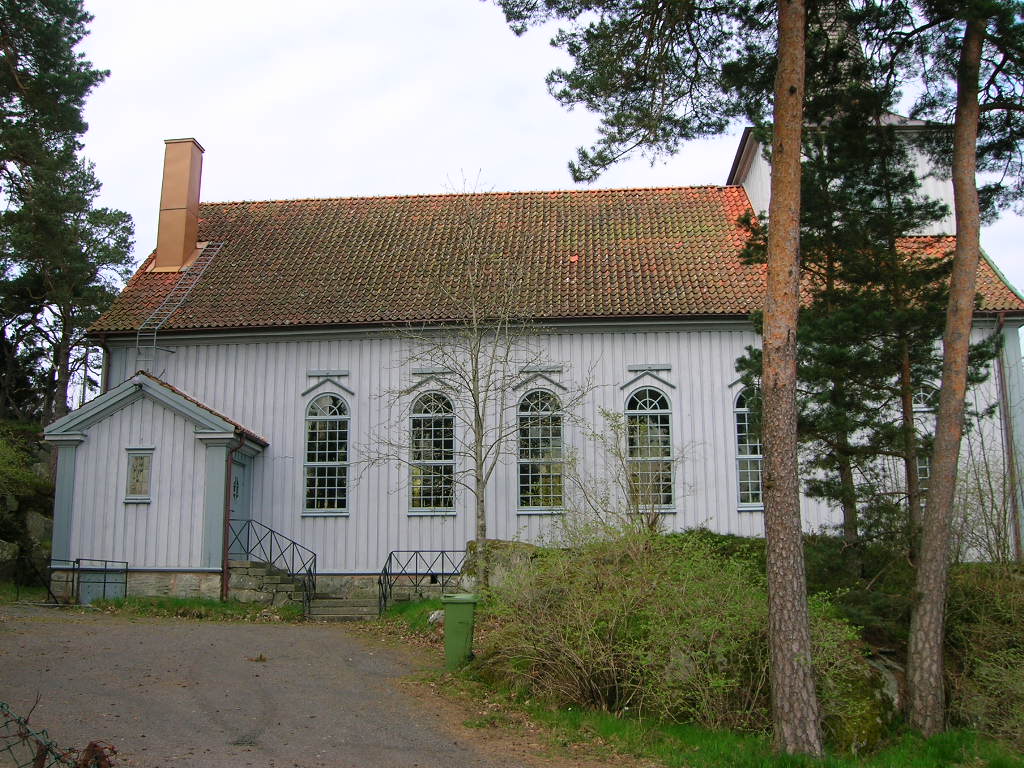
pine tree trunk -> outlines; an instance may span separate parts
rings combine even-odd
[[[955,250],[943,346],[944,358],[932,466],[922,530],[914,605],[912,611],[908,651],[908,676],[910,723],[927,737],[942,731],[945,718],[943,641],[949,558],[949,542],[967,382],[967,366],[980,248],[980,213],[976,183],[976,145],[979,119],[978,84],[985,22],[973,18],[967,22],[958,73],[952,173],[957,241]]]
[[[901,357],[900,390],[902,431],[903,435],[903,458],[908,512],[907,525],[907,544],[911,563],[917,563],[921,526],[921,499],[917,460],[917,434],[913,406],[913,385],[909,349],[906,339],[900,339]]]
[[[799,304],[799,250],[801,159],[801,135],[803,114],[805,8],[802,0],[784,0],[779,5],[778,68],[776,80],[768,249],[768,288],[764,313],[763,400],[763,432],[766,444],[765,523],[769,601],[769,632],[773,715],[776,747],[782,752],[818,755],[822,753],[819,711],[811,663],[811,648],[798,487],[796,383],[796,333]]]
[[[843,517],[842,529],[843,531],[845,563],[848,570],[854,577],[860,577],[862,569],[862,560],[860,554],[859,523],[859,514],[856,501],[856,487],[852,462],[850,456],[851,448],[848,441],[844,438],[838,448],[837,462],[840,482],[841,505]]]
[[[60,342],[53,348],[54,382],[53,401],[51,417],[51,421],[60,418],[68,413],[68,397],[70,385],[70,342],[63,334]]]

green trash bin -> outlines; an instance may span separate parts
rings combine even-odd
[[[472,647],[475,607],[477,600],[476,594],[458,594],[442,595],[441,600],[444,607],[444,628],[446,667],[450,670],[454,670],[466,663],[472,657]]]

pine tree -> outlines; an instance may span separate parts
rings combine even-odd
[[[957,244],[954,255],[943,343],[943,367],[932,461],[933,477],[927,493],[908,652],[910,722],[927,736],[941,731],[945,723],[943,644],[953,506],[969,371],[969,354],[980,252],[980,224],[1024,196],[1024,3],[1008,0],[940,1],[892,4],[902,15],[899,36],[884,28],[878,37],[896,50],[912,52],[906,68],[924,90],[916,112],[953,123],[952,140],[933,142],[935,153],[949,158],[952,175]],[[979,188],[977,173],[988,172],[988,179]]]
[[[770,610],[769,634],[772,658],[772,695],[776,743],[783,752],[821,754],[819,711],[810,662],[810,639],[801,530],[796,443],[796,325],[799,303],[800,138],[803,126],[805,5],[802,0],[773,3],[756,1],[700,4],[566,0],[498,0],[515,31],[556,18],[571,25],[559,31],[552,42],[573,56],[574,68],[552,72],[547,80],[554,96],[567,106],[580,104],[601,115],[600,140],[590,149],[581,149],[570,169],[576,180],[593,180],[608,166],[635,150],[653,157],[674,153],[685,140],[720,133],[747,106],[756,105],[759,118],[770,104],[773,151],[767,289],[764,319],[763,429],[765,441],[765,522]],[[737,95],[723,73],[740,60],[771,62],[761,81]]]
[[[109,73],[94,68],[74,47],[87,35],[87,25],[92,17],[84,11],[82,0],[19,0],[0,3],[0,113],[0,194],[9,199],[18,197],[27,181],[23,172],[68,149],[79,150],[78,138],[87,130],[81,113],[86,96]]]
[[[16,404],[24,399],[6,384],[2,387],[3,407],[47,421],[67,413],[71,374],[82,365],[85,330],[110,301],[131,264],[132,226],[128,214],[94,206],[100,185],[90,164],[79,157],[80,139],[86,128],[82,113],[85,97],[108,74],[93,67],[74,47],[85,37],[91,16],[84,11],[81,0],[30,0],[0,4],[0,109],[0,196],[5,204],[0,220],[0,306],[4,314],[4,362],[12,373],[25,364],[33,365],[32,375],[42,406],[32,410]]]
[[[6,282],[6,293],[20,298],[24,317],[30,317],[34,335],[32,342],[44,351],[39,371],[43,380],[43,421],[53,420],[67,413],[71,374],[82,366],[86,330],[109,305],[130,273],[133,228],[130,216],[124,212],[94,206],[100,187],[91,165],[73,156],[38,164],[23,176],[30,179],[31,195],[21,200],[21,205],[0,215],[0,250],[18,263],[17,275]]]

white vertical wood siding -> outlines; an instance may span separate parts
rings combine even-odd
[[[71,538],[71,557],[127,560],[131,568],[195,568],[200,566],[202,545],[203,495],[205,476],[205,447],[196,440],[194,424],[147,399],[140,399],[91,426],[77,452]],[[151,501],[147,503],[125,503],[127,472],[126,448],[155,447],[151,472]]]
[[[392,407],[389,394],[417,381],[403,362],[402,340],[385,335],[342,335],[312,341],[283,335],[245,343],[213,342],[177,344],[169,338],[160,342],[176,354],[161,353],[149,370],[268,439],[269,447],[254,460],[252,516],[317,552],[319,570],[328,573],[366,573],[378,571],[390,549],[461,549],[474,534],[471,498],[462,492],[455,517],[409,517],[407,469],[398,463],[372,467],[361,465],[371,451],[374,435],[389,434],[396,443],[406,441],[407,409]],[[552,377],[573,391],[585,381],[592,383],[575,415],[586,424],[600,427],[602,408],[621,413],[630,391],[646,384],[660,388],[671,400],[674,450],[682,456],[675,474],[676,511],[665,516],[666,527],[677,530],[698,526],[741,535],[762,535],[762,513],[738,510],[733,404],[739,389],[733,363],[746,347],[760,341],[749,326],[737,324],[680,330],[560,332],[537,339],[546,359],[565,368]],[[350,375],[340,380],[356,394],[341,393],[350,406],[351,484],[348,517],[303,517],[303,458],[304,408],[314,395],[337,390],[328,383],[305,397],[300,394],[318,379],[307,377],[307,370],[349,370]],[[533,540],[556,533],[559,516],[517,514],[517,469],[515,455],[506,456],[489,489],[489,537]],[[571,424],[566,425],[566,440],[584,472],[601,479],[604,455]],[[826,505],[806,498],[802,502],[803,526],[810,532],[839,521]],[[137,370],[133,347],[111,348],[110,383],[111,387]],[[161,557],[184,554],[176,529],[164,523],[151,529],[174,540],[151,544]],[[626,389],[622,387],[638,374],[627,367],[646,363],[671,366],[657,374],[675,386],[666,387],[648,374]],[[510,400],[510,412],[521,394],[547,385],[537,382],[519,390]],[[198,526],[198,505],[184,522],[183,529]],[[98,462],[124,448],[111,443]]]
[[[927,227],[922,228],[917,234],[924,235],[951,234],[955,232],[955,220],[953,214],[953,198],[951,178],[948,169],[944,171],[936,166],[932,160],[920,150],[911,148],[915,172],[918,178],[922,195],[945,204],[949,210],[944,218]],[[767,212],[770,201],[770,187],[771,165],[764,157],[762,145],[758,142],[749,169],[740,181],[746,192],[755,213]]]

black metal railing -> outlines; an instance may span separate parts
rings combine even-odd
[[[52,559],[49,566],[50,576],[47,587],[50,598],[59,603],[58,590],[66,600],[83,604],[89,604],[98,599],[102,600],[126,597],[127,590],[128,562],[124,561],[92,558],[77,558],[73,560]],[[54,589],[58,584],[63,585],[58,589]]]
[[[378,603],[379,613],[383,614],[392,598],[393,589],[400,579],[405,579],[404,585],[417,589],[426,584],[433,586],[438,584],[442,592],[460,575],[466,556],[466,550],[442,550],[436,551],[403,550],[389,552],[378,579]]]
[[[308,548],[255,520],[248,519],[230,520],[229,524],[231,536],[228,549],[229,557],[236,559],[262,562],[285,572],[301,584],[303,593],[303,605],[307,611],[316,591],[316,554]]]

